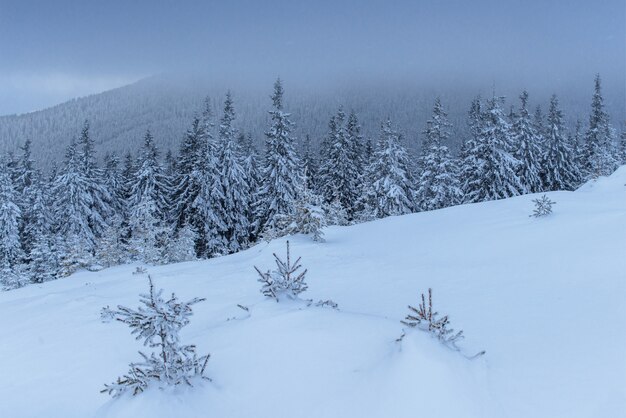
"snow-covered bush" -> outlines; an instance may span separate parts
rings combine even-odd
[[[181,302],[173,293],[168,300],[162,298],[163,289],[156,291],[149,275],[149,294],[140,295],[140,302],[144,305],[135,310],[120,305],[115,311],[107,307],[102,310],[102,320],[114,319],[126,324],[132,329],[131,333],[139,340],[143,339],[144,345],[154,349],[149,355],[139,351],[143,361],[131,363],[129,372],[115,382],[107,385],[101,392],[106,392],[116,397],[128,392],[137,395],[152,385],[162,388],[184,384],[192,386],[192,381],[202,379],[211,380],[203,375],[210,355],[197,356],[195,345],[181,345],[179,338],[179,330],[188,324],[192,311],[191,305],[205,300],[201,298],[195,298],[187,302]]]
[[[532,200],[535,204],[535,208],[531,217],[541,217],[546,216],[552,213],[552,205],[557,203],[550,200],[547,196],[548,195],[544,195],[540,198]]]
[[[305,291],[308,287],[305,281],[306,270],[297,273],[302,267],[300,263],[300,256],[293,264],[291,261],[289,241],[287,241],[286,246],[287,248],[286,261],[283,261],[279,256],[274,253],[275,261],[277,266],[277,270],[269,270],[264,273],[255,266],[256,270],[260,276],[259,280],[263,285],[260,291],[266,296],[274,299],[278,302],[283,297],[290,299],[297,299],[299,294]]]
[[[165,245],[165,254],[166,252],[168,262],[173,263],[191,261],[196,259],[195,243],[197,235],[193,228],[187,225],[184,225]]]
[[[439,318],[439,314],[432,309],[432,289],[428,288],[428,301],[426,302],[424,293],[421,296],[421,301],[418,308],[408,305],[410,312],[402,323],[411,328],[416,328],[428,332],[434,336],[445,345],[458,350],[455,343],[463,338],[463,331],[454,332],[456,330],[449,328],[450,322],[448,316],[445,315]]]

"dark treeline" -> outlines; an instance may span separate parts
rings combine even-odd
[[[626,161],[626,134],[616,135],[604,107],[599,76],[596,78],[588,124],[578,123],[572,132],[566,131],[557,96],[551,98],[547,114],[528,109],[528,94],[522,91],[518,106],[505,113],[501,97],[475,98],[467,115],[467,136],[458,156],[449,151],[452,128],[441,100],[436,100],[430,117],[424,128],[424,142],[417,156],[410,152],[390,117],[383,120],[377,140],[363,137],[357,113],[339,108],[328,124],[327,133],[315,150],[308,136],[296,145],[290,115],[283,107],[283,88],[279,79],[275,82],[264,149],[258,152],[251,135],[237,130],[235,106],[229,92],[218,116],[208,101],[191,123],[176,153],[161,154],[148,130],[138,155],[106,154],[103,165],[97,163],[95,145],[86,121],[78,139],[71,142],[61,163],[53,165],[52,173],[43,175],[31,157],[31,142],[26,140],[18,156],[6,155],[0,165],[0,281],[5,290],[64,277],[81,268],[98,268],[135,261],[156,264],[215,257],[243,250],[258,241],[295,233],[309,234],[321,241],[325,225],[344,225],[390,216],[552,190],[573,190],[588,179],[609,174]]]

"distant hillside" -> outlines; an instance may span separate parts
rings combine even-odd
[[[271,84],[253,89],[226,85],[199,78],[178,78],[171,76],[159,76],[145,79],[133,84],[98,94],[72,100],[44,110],[26,114],[0,117],[0,152],[14,151],[28,138],[33,139],[33,154],[43,168],[48,168],[51,162],[62,158],[65,148],[73,136],[77,136],[85,119],[90,121],[92,135],[97,143],[100,157],[107,151],[123,152],[136,150],[146,130],[150,129],[162,150],[176,149],[195,112],[201,109],[204,98],[209,94],[218,118],[221,111],[221,102],[227,89],[231,88],[234,95],[238,127],[252,134],[261,147],[270,101]],[[357,111],[365,135],[375,138],[382,118],[391,117],[405,137],[410,148],[417,148],[435,97],[439,95],[450,114],[450,119],[454,125],[453,149],[458,146],[465,133],[465,117],[471,99],[482,91],[478,88],[450,88],[444,90],[432,85],[428,86],[375,83],[355,84],[338,88],[315,89],[292,86],[285,80],[287,108],[296,124],[295,134],[300,138],[309,133],[314,141],[319,141],[326,131],[328,120],[340,105]],[[561,101],[570,124],[579,116],[585,122],[590,101],[592,84],[590,79],[589,89],[561,96]],[[617,100],[611,101],[611,92],[607,92],[607,104],[612,115],[624,115],[624,104]],[[531,102],[545,104],[550,92],[531,92]],[[517,91],[508,92],[509,102],[517,106]],[[488,96],[483,90],[483,97]]]

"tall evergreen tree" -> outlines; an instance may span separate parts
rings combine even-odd
[[[150,263],[159,263],[163,261],[162,254],[162,249],[169,232],[166,222],[167,218],[168,202],[167,196],[169,195],[168,185],[158,158],[158,152],[152,136],[148,130],[144,138],[144,143],[138,159],[136,172],[130,186],[131,194],[129,203],[130,213],[131,244],[135,255],[138,259]]]
[[[594,93],[592,99],[591,111],[588,128],[585,134],[585,141],[582,158],[583,169],[587,177],[595,177],[610,174],[615,168],[615,162],[612,148],[613,148],[612,129],[609,122],[609,117],[604,108],[604,101],[601,90],[601,80],[599,75],[596,75]]]
[[[247,182],[246,184],[247,188],[246,196],[249,199],[245,206],[245,210],[248,221],[249,228],[248,237],[251,242],[256,239],[254,226],[255,216],[255,210],[256,194],[259,188],[260,182],[260,175],[258,158],[258,154],[254,146],[251,134],[244,135],[242,132],[238,139],[243,155],[243,160],[242,164]]]
[[[29,234],[30,229],[29,226],[32,221],[31,217],[32,213],[32,207],[34,203],[35,193],[35,189],[34,184],[39,174],[35,168],[35,163],[31,156],[31,148],[32,142],[29,138],[20,149],[23,153],[15,163],[14,172],[14,187],[16,195],[16,203],[20,209],[21,213],[20,226],[19,224],[20,234],[20,241],[25,254],[28,254],[35,237]]]
[[[18,266],[22,256],[22,249],[20,244],[19,229],[19,223],[21,215],[20,209],[16,203],[17,197],[6,161],[3,161],[0,165],[0,282],[4,288],[10,289],[22,286],[25,282],[19,273]]]
[[[34,195],[33,204],[31,208],[31,221],[27,227],[28,236],[32,236],[33,240],[28,253],[28,272],[31,282],[36,283],[41,283],[58,278],[59,271],[59,263],[57,251],[57,243],[52,228],[53,222],[52,215],[49,209],[49,199],[43,184],[33,185],[34,191]]]
[[[438,97],[434,105],[432,118],[427,123],[425,134],[426,138],[423,144],[422,153],[419,164],[418,188],[416,194],[417,205],[420,210],[434,210],[457,204],[461,197],[460,185],[458,178],[458,168],[452,158],[448,149],[444,144],[449,138],[452,125],[448,122],[447,115]]]
[[[474,114],[480,108],[473,104],[470,116],[480,118],[470,123],[477,132],[477,138],[466,143],[465,156],[463,163],[463,190],[465,202],[470,203],[504,198],[519,195],[523,188],[519,180],[516,170],[519,163],[510,153],[510,128],[502,112],[500,105],[501,99],[494,96],[488,103],[487,109],[478,116]]]
[[[244,168],[242,152],[236,138],[236,131],[233,125],[235,114],[231,93],[227,92],[223,115],[220,121],[218,145],[218,163],[223,199],[222,204],[223,222],[226,227],[225,236],[228,252],[235,252],[247,247],[250,229],[247,207],[251,201],[249,194],[247,174]]]
[[[345,112],[340,108],[329,124],[329,132],[325,144],[329,148],[324,152],[325,156],[318,173],[320,192],[327,203],[338,202],[351,219],[358,197],[359,173],[358,169],[359,159],[357,155],[358,149],[354,141],[358,140],[354,125],[350,136],[345,128]],[[352,126],[357,122],[353,120]]]
[[[90,135],[89,126],[89,122],[85,121],[78,143],[81,149],[78,158],[78,168],[82,174],[83,180],[84,191],[89,197],[89,211],[87,217],[88,225],[91,230],[92,235],[97,238],[101,236],[103,232],[107,227],[107,218],[113,215],[114,212],[111,206],[111,197],[107,188],[102,185],[102,171],[98,168],[95,153],[95,144]]]
[[[90,192],[92,185],[85,175],[77,149],[76,143],[73,139],[67,149],[64,165],[53,186],[53,213],[56,232],[63,242],[61,254],[64,275],[70,274],[78,268],[88,266],[91,262],[97,239],[91,226],[90,219],[92,218],[93,196]]]
[[[480,161],[476,152],[484,118],[481,99],[478,95],[472,102],[468,112],[467,125],[469,134],[464,140],[461,147],[459,158],[459,178],[463,202],[467,202],[468,198],[466,194],[470,191],[468,181],[474,174],[478,168]]]
[[[119,158],[116,153],[107,153],[104,158],[103,183],[107,190],[110,196],[110,205],[113,211],[116,215],[120,215],[123,209],[125,203],[124,200],[124,183],[122,174],[119,168]]]
[[[368,163],[368,157],[366,153],[366,147],[363,141],[363,136],[361,132],[361,127],[356,114],[353,109],[348,116],[346,127],[346,137],[351,149],[352,159],[357,175],[357,183],[360,182],[360,178],[363,174]]]
[[[523,187],[522,193],[534,193],[542,191],[542,182],[540,176],[542,152],[542,136],[536,129],[544,129],[541,116],[541,125],[537,125],[533,126],[527,106],[528,102],[528,93],[524,90],[520,96],[520,107],[516,118],[512,127],[512,138],[514,146],[514,156],[519,162],[517,173]]]
[[[580,179],[580,174],[575,157],[575,151],[565,136],[563,119],[563,115],[559,107],[558,98],[554,94],[550,100],[550,106],[547,121],[547,148],[542,165],[542,181],[544,190],[574,190],[579,183]]]
[[[378,145],[373,157],[373,162],[368,168],[368,177],[372,183],[366,185],[362,197],[364,201],[360,206],[364,209],[361,215],[364,219],[379,218],[410,213],[416,210],[415,193],[413,186],[415,182],[410,167],[410,162],[408,154],[400,140],[400,135],[393,129],[391,121],[387,119],[381,126],[381,131]]]
[[[290,114],[283,111],[283,88],[281,82],[278,78],[274,85],[274,92],[272,96],[273,110],[269,111],[271,118],[271,125],[269,131],[265,133],[266,141],[265,157],[262,169],[262,184],[258,196],[257,219],[258,231],[277,229],[283,217],[291,215],[294,211],[298,192],[302,186],[301,164],[294,148],[291,132],[293,125],[289,118]]]

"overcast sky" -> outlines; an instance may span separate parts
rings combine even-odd
[[[0,0],[0,114],[37,110],[75,97],[116,87],[155,73],[178,71],[206,72],[218,77],[268,85],[277,74],[293,83],[316,85],[338,79],[419,79],[441,84],[477,80],[487,83],[512,83],[525,86],[583,85],[589,91],[595,73],[602,73],[606,88],[624,91],[626,68],[626,0],[522,0],[394,0],[329,1],[225,0],[221,1],[65,0],[32,1],[26,0]]]

